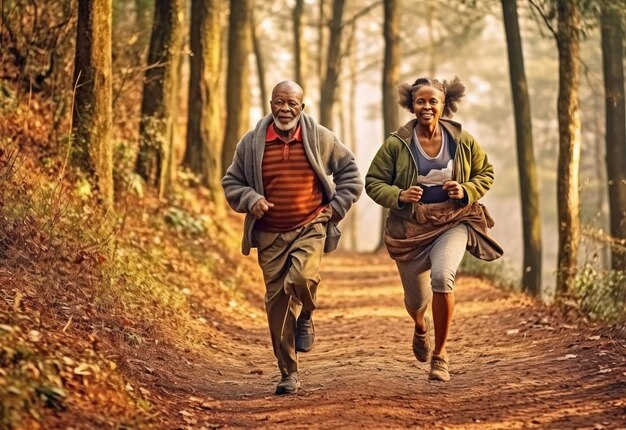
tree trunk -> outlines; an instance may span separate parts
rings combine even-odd
[[[535,296],[541,296],[542,255],[541,226],[537,172],[533,147],[530,103],[526,79],[516,0],[502,0],[503,13],[508,49],[509,66],[516,131],[516,138],[523,230],[523,242],[524,258],[522,270],[522,282],[523,290]]]
[[[341,58],[340,54],[342,31],[342,18],[345,4],[345,0],[333,0],[333,12],[331,22],[326,71],[324,80],[321,87],[320,112],[320,124],[332,129],[332,116],[335,97],[335,91],[339,77],[340,66]]]
[[[557,200],[559,235],[558,264],[556,286],[556,296],[559,301],[566,299],[574,284],[577,268],[577,258],[580,239],[579,198],[579,172],[581,133],[581,127],[578,95],[580,82],[580,41],[579,30],[581,23],[580,12],[576,3],[568,0],[558,0],[557,5],[558,20],[557,29],[557,41],[559,60],[559,85],[557,106],[559,129],[559,151],[557,171]]]
[[[249,74],[248,59],[251,49],[250,13],[251,9],[251,0],[230,0],[230,6],[228,53],[227,94],[227,115],[226,128],[223,146],[222,165],[222,176],[231,163],[237,144],[249,127],[249,117],[250,95],[248,78]]]
[[[358,74],[356,46],[356,19],[352,26],[352,32],[350,40],[350,55],[349,59],[350,69],[350,75],[348,103],[348,118],[349,140],[348,145],[355,155],[357,155],[357,120],[356,116],[357,108],[357,87],[358,83],[357,78]],[[350,250],[354,251],[358,251],[358,230],[359,224],[358,209],[355,204],[348,213],[346,222],[349,235]]]
[[[269,113],[270,100],[267,94],[265,75],[266,77],[264,57],[260,41],[256,31],[256,24],[254,21],[254,11],[251,9],[251,31],[252,43],[255,56],[260,92],[260,106],[264,115]]]
[[[306,85],[305,81],[307,65],[306,63],[307,57],[307,45],[304,38],[303,32],[305,27],[304,16],[304,0],[296,0],[295,6],[293,12],[294,51],[295,80],[304,90],[306,93]]]
[[[603,2],[601,22],[603,65],[605,96],[606,134],[606,159],[610,213],[610,232],[612,237],[618,241],[619,249],[613,247],[611,257],[612,269],[626,271],[626,134],[625,119],[626,115],[624,85],[624,29],[618,13],[618,2],[611,3]]]
[[[139,42],[144,50],[148,44],[150,39],[150,26],[152,15],[151,10],[153,9],[152,4],[152,0],[135,0],[135,21],[137,25],[137,31],[139,35]]]
[[[435,21],[436,5],[432,0],[427,0],[426,8],[426,16],[428,40],[428,59],[429,63],[428,72],[430,77],[435,77],[436,70],[438,62],[437,55],[437,49],[435,38],[435,34],[437,34],[436,26],[434,23]]]
[[[219,214],[224,207],[224,200],[221,185],[221,149],[223,134],[221,115],[221,102],[219,82],[220,75],[221,25],[220,14],[222,0],[192,0],[190,39],[190,46],[193,54],[190,59],[187,141],[184,164],[201,177],[202,184],[207,187],[210,193],[210,198]]]
[[[397,103],[397,92],[396,87],[399,83],[400,49],[400,17],[399,13],[400,7],[400,0],[384,1],[384,15],[383,32],[385,44],[382,83],[382,97],[384,136],[385,140],[391,132],[396,131],[399,127],[399,107]],[[386,220],[388,213],[388,209],[382,208],[381,231],[384,231]],[[376,250],[383,250],[385,247],[381,232],[381,239]]]
[[[326,34],[327,30],[326,19],[326,4],[327,0],[319,0],[318,9],[319,20],[318,25],[318,45],[317,70],[317,74],[320,80],[320,89],[322,84],[324,74],[326,70],[325,52],[326,46]]]
[[[141,110],[140,137],[139,152],[135,170],[150,185],[158,187],[160,197],[169,194],[174,172],[173,168],[174,144],[173,127],[174,115],[178,110],[177,105],[179,89],[179,75],[180,49],[182,36],[183,0],[156,0],[155,6],[154,20],[148,56],[148,67],[145,73],[145,78]]]
[[[111,0],[79,0],[78,5],[78,18],[73,80],[76,91],[72,125],[72,134],[74,139],[78,165],[89,174],[92,179],[100,200],[105,207],[113,207],[112,144],[112,90],[111,49],[111,25],[112,7]]]

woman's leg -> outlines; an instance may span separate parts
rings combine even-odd
[[[432,323],[426,320],[425,316],[432,293],[430,285],[430,274],[427,268],[428,258],[407,263],[398,263],[399,272],[401,277],[405,295],[405,307],[415,324],[412,342],[412,346],[413,352],[417,360],[421,362],[428,362],[432,353],[432,344],[430,340],[430,334]]]
[[[435,292],[433,295],[432,307],[433,319],[435,330],[435,344],[433,352],[436,355],[446,355],[445,345],[448,337],[455,305],[455,297],[453,292],[447,293],[439,293]]]
[[[431,269],[431,282],[433,293],[432,313],[435,330],[435,344],[433,354],[442,356],[446,356],[446,343],[450,329],[453,314],[455,306],[454,287],[456,272],[464,254],[467,243],[467,227],[464,223],[447,231],[437,239],[430,253]]]
[[[396,262],[404,291],[404,301],[406,310],[414,322],[419,332],[424,332],[426,328],[424,317],[430,301],[432,294],[430,283],[430,274],[428,265],[417,261],[409,262]]]

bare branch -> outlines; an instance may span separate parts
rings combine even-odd
[[[536,0],[528,0],[531,6],[531,11],[535,17],[538,22],[540,20],[536,14],[539,14],[539,16],[544,22],[549,31],[550,31],[555,39],[558,39],[558,34],[554,28],[552,24],[550,19],[542,8],[536,2]]]
[[[379,6],[383,4],[383,0],[376,0],[371,4],[362,9],[349,19],[343,22],[341,25],[342,28],[348,25],[352,25],[360,18],[366,15],[374,9]]]

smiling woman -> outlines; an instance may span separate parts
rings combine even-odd
[[[376,155],[366,177],[366,192],[375,202],[390,209],[384,234],[384,240],[390,255],[396,262],[404,290],[405,306],[415,325],[412,346],[414,354],[418,361],[431,363],[430,380],[449,381],[448,360],[445,348],[455,305],[454,286],[456,272],[466,249],[479,259],[492,260],[502,255],[502,249],[486,232],[494,223],[478,201],[489,189],[494,179],[493,168],[485,154],[471,135],[461,129],[461,125],[448,119],[457,109],[457,104],[464,95],[466,89],[457,77],[450,83],[428,78],[419,78],[412,85],[404,84],[398,88],[400,105],[415,115],[414,119],[390,135]],[[431,297],[435,336],[434,347],[430,340],[431,323],[426,313]]]

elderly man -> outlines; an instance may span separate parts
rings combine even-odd
[[[273,347],[282,377],[276,388],[276,395],[296,393],[301,384],[298,378],[298,352],[308,352],[312,347],[315,335],[312,318],[320,276],[319,270],[322,254],[336,249],[340,234],[337,225],[360,195],[363,185],[353,155],[332,132],[317,123],[304,113],[303,89],[294,81],[283,81],[274,87],[270,104],[272,113],[259,121],[254,130],[249,131],[237,145],[233,161],[222,180],[222,185],[229,205],[237,212],[246,213],[242,245],[243,254],[248,255],[252,247],[256,247],[266,287],[265,304]]]

